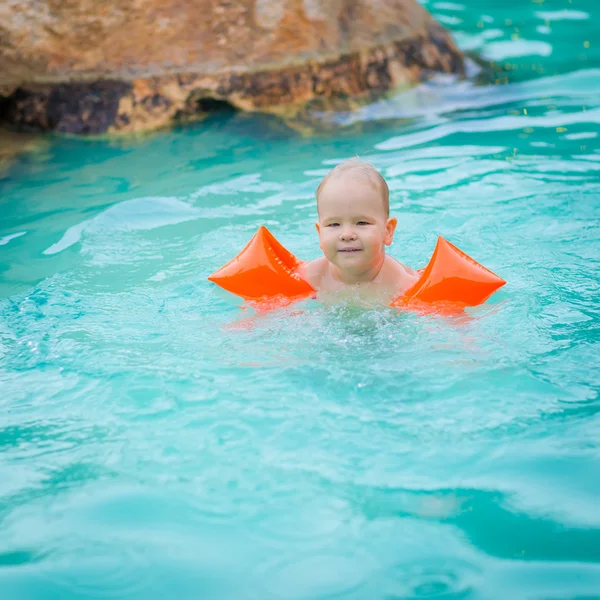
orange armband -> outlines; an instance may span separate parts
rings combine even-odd
[[[506,282],[446,240],[440,236],[428,265],[421,271],[421,276],[415,285],[404,294],[392,302],[392,306],[404,306],[409,305],[411,301],[416,300],[422,303],[451,303],[466,306],[474,306],[482,304],[498,289],[503,286]]]
[[[282,306],[315,295],[316,291],[304,280],[294,272],[302,262],[281,245],[265,226],[261,226],[251,240],[241,252],[217,271],[207,278],[228,291],[252,303],[258,302]]]

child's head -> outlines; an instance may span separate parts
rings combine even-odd
[[[316,192],[318,215],[317,229],[319,233],[320,246],[327,259],[339,269],[355,276],[373,269],[382,263],[385,257],[385,246],[392,243],[397,220],[389,217],[389,191],[386,182],[377,170],[371,165],[356,159],[352,159],[342,163],[329,172],[318,187]]]

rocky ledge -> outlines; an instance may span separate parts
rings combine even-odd
[[[157,129],[177,120],[193,117],[223,103],[241,110],[289,114],[316,101],[323,105],[359,99],[420,81],[431,72],[463,73],[463,58],[448,33],[414,0],[180,0],[19,0],[0,4],[0,122],[25,130],[48,130],[69,133],[93,134]]]

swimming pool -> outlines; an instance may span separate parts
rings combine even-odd
[[[519,3],[462,0],[426,4],[453,31],[462,48],[476,50],[499,66],[496,86],[439,79],[351,114],[323,115],[323,119],[345,125],[338,135],[299,136],[270,118],[236,114],[216,116],[190,127],[134,139],[94,140],[54,138],[44,151],[24,157],[0,181],[0,595],[3,600],[98,598],[303,598],[437,598],[600,598],[600,362],[599,358],[600,292],[600,48],[596,32],[600,8],[594,0]],[[260,317],[239,309],[239,302],[206,281],[206,276],[236,253],[263,223],[296,255],[308,259],[318,256],[313,191],[321,177],[339,160],[357,154],[373,162],[388,180],[399,229],[391,254],[413,266],[425,265],[440,233],[509,282],[491,301],[459,318],[428,317],[310,303]]]

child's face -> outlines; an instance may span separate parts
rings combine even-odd
[[[380,191],[374,186],[358,181],[349,174],[345,177],[339,177],[328,181],[322,189],[318,201],[319,220],[317,224],[321,248],[328,261],[343,271],[357,276],[376,267],[383,260],[385,253],[385,245],[391,245],[397,221],[395,218],[388,218]]]

